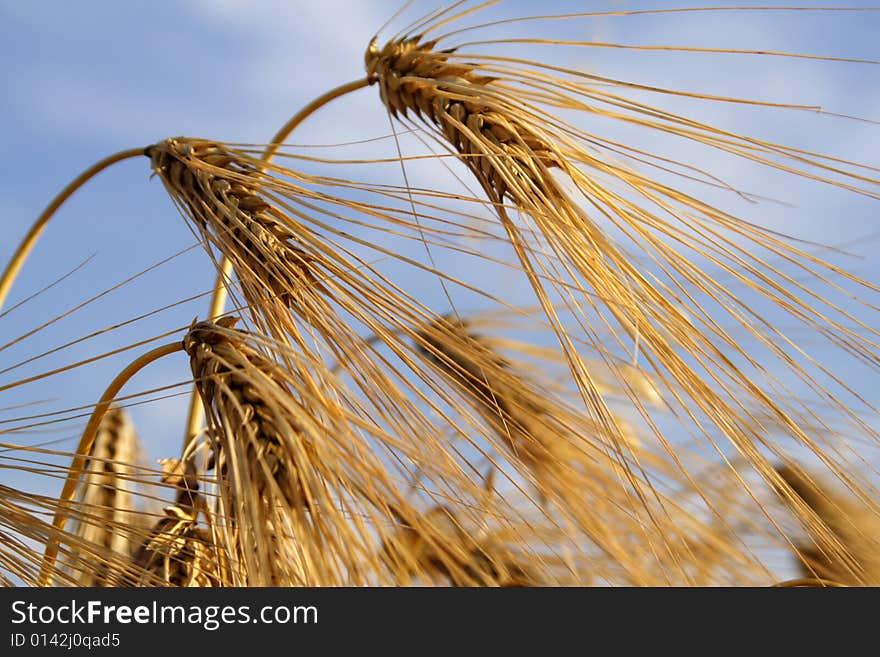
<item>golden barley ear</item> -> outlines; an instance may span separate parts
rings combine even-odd
[[[783,495],[793,494],[796,498],[791,506],[796,509],[804,503],[811,513],[798,513],[808,538],[796,541],[793,550],[804,578],[819,580],[820,584],[830,582],[851,586],[880,586],[880,512],[873,503],[840,490],[835,486],[795,464],[779,466],[776,471],[784,485],[779,487]]]
[[[146,527],[146,510],[143,498],[144,488],[141,484],[143,456],[143,450],[128,413],[119,406],[110,406],[100,425],[74,499],[79,513],[70,531],[88,542],[103,546],[109,553],[126,557],[132,553],[136,544]],[[87,556],[73,555],[78,567],[72,570],[79,586],[112,586],[121,584],[122,576],[117,562],[104,560],[95,561],[91,567],[84,568],[82,563]]]
[[[372,43],[365,56],[368,74],[372,82],[379,85],[381,99],[392,116],[405,115],[410,112],[434,125],[477,178],[493,202],[500,203],[508,196],[518,200],[524,186],[531,185],[538,189],[553,189],[543,177],[549,177],[548,168],[564,166],[564,160],[549,140],[513,112],[505,112],[504,97],[494,93],[490,85],[496,78],[478,74],[475,65],[450,61],[451,53],[434,51],[436,41],[424,41],[417,36],[388,42],[381,50]]]
[[[332,302],[333,292],[327,290],[322,280],[339,272],[316,248],[316,238],[308,227],[289,216],[283,198],[309,196],[303,188],[280,179],[264,169],[268,164],[238,149],[211,141],[181,137],[163,140],[150,149],[152,166],[183,215],[193,223],[212,257],[214,247],[235,274],[253,323],[275,343],[278,358],[303,377],[320,379],[322,372],[317,361],[308,369],[285,354],[287,346],[306,354],[314,347],[314,335],[306,335],[301,322],[305,322],[336,351],[357,351],[357,335],[340,322]]]
[[[254,158],[212,141],[179,137],[165,140],[148,149],[153,169],[162,180],[173,199],[230,262],[243,279],[259,280],[267,291],[285,305],[291,304],[293,291],[310,282],[303,252],[296,245],[296,236],[274,216],[278,212],[260,193],[261,173]]]
[[[205,321],[192,328],[184,340],[199,395],[205,407],[208,428],[206,439],[213,455],[211,461],[219,494],[217,501],[218,530],[228,535],[236,582],[254,586],[334,585],[375,583],[377,567],[374,544],[387,530],[390,503],[399,508],[406,505],[396,497],[394,482],[344,409],[259,351],[260,337]]]
[[[564,404],[550,392],[551,388],[523,371],[519,371],[483,337],[472,330],[467,321],[446,316],[439,318],[424,327],[416,336],[416,349],[440,371],[452,390],[466,397],[499,438],[513,459],[526,465],[536,476],[535,483],[545,496],[566,479],[559,468],[604,459],[606,466],[612,464],[603,453],[614,447],[626,450],[639,448],[637,436],[629,436],[627,443],[613,446],[603,442],[605,434],[597,424]],[[630,381],[636,378],[630,373]]]
[[[548,416],[549,407],[542,408],[539,398],[524,380],[511,372],[506,361],[470,331],[466,323],[457,319],[443,317],[427,326],[418,334],[416,346],[449,380],[453,388],[464,391],[493,429],[506,444],[511,453],[532,467],[560,458],[560,454],[554,454],[551,438],[539,423]]]
[[[294,401],[283,385],[272,376],[276,368],[264,355],[247,347],[245,335],[227,327],[233,322],[227,320],[220,323],[202,322],[192,327],[183,342],[190,359],[197,390],[206,410],[209,442],[212,454],[210,465],[215,472],[220,492],[220,516],[225,523],[235,558],[240,564],[239,581],[251,585],[294,585],[314,580],[296,553],[299,548],[307,554],[324,543],[299,528],[311,526],[312,514],[318,506],[333,504],[323,493],[321,479],[311,479],[313,458],[305,452],[311,447],[304,439],[299,423],[292,415]],[[278,395],[289,398],[291,409],[278,405]],[[291,525],[300,530],[294,536]]]

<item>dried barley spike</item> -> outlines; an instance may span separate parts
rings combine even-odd
[[[424,583],[433,583],[439,579],[454,586],[484,586],[517,587],[546,585],[552,581],[548,558],[533,552],[543,539],[533,524],[513,530],[497,527],[489,528],[500,518],[493,502],[495,469],[486,476],[479,500],[467,507],[478,514],[478,523],[467,522],[462,515],[445,505],[438,505],[408,520],[398,511],[393,512],[400,529],[382,542],[381,560],[391,572],[395,584],[408,584],[415,578]],[[536,566],[539,559],[543,562],[540,569]]]
[[[292,304],[292,295],[303,286],[315,283],[307,267],[310,258],[295,244],[295,235],[277,220],[273,206],[259,194],[260,174],[253,159],[226,146],[210,141],[178,137],[165,140],[148,149],[154,171],[159,175],[172,197],[193,220],[202,232],[231,262],[245,285],[258,281],[257,290],[264,287],[285,305]]]
[[[233,328],[235,319],[223,318],[216,323],[202,322],[194,325],[184,340],[198,391],[205,407],[222,507],[218,514],[226,523],[241,571],[241,580],[251,586],[277,586],[337,584],[357,581],[358,561],[374,539],[369,531],[352,522],[344,507],[347,495],[358,488],[345,468],[367,470],[369,457],[354,457],[348,442],[340,454],[335,443],[347,440],[345,426],[324,424],[332,419],[325,408],[309,408],[292,393],[290,375],[249,343],[246,334]],[[369,482],[378,491],[379,482]]]
[[[288,418],[288,426],[277,427],[278,418],[266,404],[267,400],[259,388],[261,376],[270,378],[277,366],[266,357],[245,345],[243,336],[234,332],[235,319],[226,317],[216,323],[204,322],[195,325],[185,338],[185,347],[192,360],[192,368],[202,400],[207,407],[212,407],[221,402],[222,396],[227,393],[237,401],[233,426],[243,430],[249,427],[253,430],[244,436],[246,464],[259,464],[257,469],[277,486],[288,504],[293,507],[310,508],[314,501],[306,496],[308,483],[300,480],[302,472],[286,458],[282,444],[283,432],[296,425],[292,418]],[[228,457],[221,442],[215,445],[213,464],[223,477],[228,477]],[[274,385],[284,388],[282,383],[273,380]]]
[[[145,528],[141,506],[138,502],[137,466],[142,460],[142,447],[127,413],[121,408],[113,406],[106,413],[94,441],[75,499],[78,506],[77,521],[71,532],[84,541],[105,548],[108,558],[89,557],[95,562],[88,568],[81,563],[73,569],[79,586],[111,586],[119,584],[118,564],[109,555],[126,556],[132,553],[141,531]]]
[[[797,466],[784,466],[777,469],[777,473],[787,485],[818,517],[822,525],[807,522],[806,526],[810,541],[795,545],[803,577],[852,586],[880,586],[880,510],[872,509],[863,502],[835,491]]]
[[[674,459],[639,440],[637,434],[617,444],[606,439],[614,433],[580,412],[536,369],[523,368],[494,349],[495,339],[475,335],[467,323],[440,317],[420,331],[416,347],[432,362],[455,397],[462,397],[480,418],[461,415],[467,425],[461,429],[481,452],[485,450],[484,439],[490,441],[493,461],[520,490],[537,490],[536,500],[527,492],[530,507],[552,521],[573,544],[569,553],[586,564],[575,583],[602,581],[613,584],[651,585],[730,581],[760,581],[760,566],[743,550],[734,532],[719,531],[701,500],[700,491],[715,490],[716,480],[727,482],[723,474],[685,476],[680,467],[692,459],[683,445]],[[709,496],[715,513],[740,490],[738,485]],[[409,524],[415,537],[434,535],[440,530]],[[602,385],[609,398],[624,395],[619,386],[607,381]],[[451,536],[453,527],[439,510],[435,523]],[[652,393],[655,389],[630,371],[630,379]],[[527,346],[500,340],[515,350],[529,351]],[[735,563],[739,571],[731,573],[724,568]],[[412,551],[416,556],[421,549],[418,545]],[[705,543],[700,552],[693,547]]]
[[[375,39],[371,42],[366,55],[367,72],[373,82],[378,84],[382,101],[394,116],[410,111],[431,122],[438,128],[476,176],[493,201],[501,202],[506,196],[517,202],[520,197],[511,186],[519,186],[556,189],[547,168],[563,166],[563,160],[547,138],[536,128],[518,120],[515,113],[507,111],[509,102],[495,93],[491,85],[494,78],[477,74],[473,65],[449,62],[450,52],[434,52],[435,41],[422,42],[420,37],[388,42],[380,51]]]
[[[199,493],[200,486],[194,465],[191,461],[182,462],[175,459],[165,459],[161,462],[164,472],[162,482],[176,489],[175,503],[164,508],[165,517],[157,522],[133,555],[134,565],[141,571],[136,573],[134,584],[143,586],[208,587],[221,586],[224,582],[221,552],[214,544],[210,532],[198,526],[200,498]]]

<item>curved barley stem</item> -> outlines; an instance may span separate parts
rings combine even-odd
[[[76,451],[59,499],[59,507],[53,518],[53,526],[59,530],[63,530],[67,520],[67,514],[64,507],[72,500],[87,458],[95,439],[99,426],[116,395],[132,376],[149,364],[167,355],[184,350],[180,341],[161,346],[137,358],[117,375],[107,388],[97,404],[88,422]],[[49,586],[51,582],[51,575],[57,556],[59,546],[57,541],[47,542],[39,579],[40,586]]]
[[[365,77],[341,85],[329,91],[315,99],[303,108],[279,129],[272,141],[266,148],[263,154],[263,159],[269,163],[277,153],[278,149],[295,129],[308,117],[328,103],[342,96],[370,85],[370,79]]]
[[[369,78],[362,78],[339,86],[316,98],[297,113],[282,126],[265,149],[261,159],[267,163],[271,162],[280,147],[289,136],[305,119],[330,102],[353,91],[369,86],[370,82]],[[208,320],[216,319],[223,314],[228,293],[226,282],[232,271],[232,263],[223,255],[213,292]],[[194,387],[191,395],[184,441],[184,448],[198,433],[204,420],[204,410]],[[0,297],[0,305],[2,305],[2,297]]]
[[[25,261],[51,218],[61,205],[81,187],[88,181],[103,170],[118,162],[145,154],[145,147],[124,150],[103,159],[93,165],[83,172],[67,185],[52,201],[44,210],[36,220],[25,237],[17,248],[5,270],[0,278],[0,308],[2,308],[9,291]]]

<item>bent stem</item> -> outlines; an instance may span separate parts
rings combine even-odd
[[[281,146],[289,136],[303,121],[325,105],[342,96],[370,85],[370,79],[365,77],[341,85],[318,97],[304,107],[286,122],[277,132],[262,154],[261,159],[267,164],[271,163]],[[226,281],[231,273],[231,263],[223,256],[213,292],[208,319],[213,319],[223,314],[228,293]],[[199,432],[204,418],[204,410],[194,388],[190,398],[190,403],[183,445],[184,449]]]
[[[349,93],[366,87],[370,85],[370,79],[365,77],[339,86],[329,91],[315,99],[303,108],[283,125],[264,151],[262,158],[266,163],[271,162],[280,147],[289,136],[303,121],[325,105],[334,100]]]
[[[64,529],[67,519],[66,506],[72,500],[82,472],[96,436],[99,426],[112,402],[120,390],[131,377],[147,365],[167,355],[183,350],[183,342],[178,341],[159,347],[137,358],[115,377],[107,388],[97,404],[87,424],[75,453],[75,457],[69,470],[60,497],[60,502],[53,519],[53,525],[60,533]],[[47,541],[39,578],[39,586],[49,586],[51,582],[51,574],[56,562],[59,546],[58,539]]]
[[[88,168],[67,185],[52,201],[44,210],[36,220],[23,240],[17,248],[5,270],[0,278],[0,309],[4,304],[7,296],[22,266],[51,218],[61,205],[83,185],[93,177],[105,169],[120,161],[145,154],[145,148],[141,147],[122,151],[105,158]]]

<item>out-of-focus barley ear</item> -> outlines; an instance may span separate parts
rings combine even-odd
[[[833,484],[795,464],[787,464],[776,469],[781,481],[776,487],[782,497],[795,497],[790,503],[801,522],[805,537],[794,542],[793,552],[805,580],[818,580],[818,585],[825,585],[829,582],[850,586],[880,586],[880,511],[875,503],[867,503],[860,497],[839,489],[839,484]]]
[[[445,316],[436,319],[421,330],[416,339],[416,349],[443,373],[453,390],[464,393],[487,423],[505,444],[509,453],[536,473],[539,488],[559,484],[559,475],[544,478],[546,468],[553,469],[564,463],[573,463],[599,459],[618,448],[625,454],[640,450],[640,440],[629,423],[621,419],[618,434],[628,437],[626,441],[615,445],[603,443],[604,432],[587,417],[574,418],[571,411],[562,407],[548,389],[512,367],[506,358],[493,348],[486,339],[473,331],[467,321]],[[575,436],[574,426],[582,430],[587,427],[592,430]],[[609,393],[608,381],[601,383],[603,393]],[[636,380],[633,373],[629,372],[630,381]],[[618,387],[618,394],[626,394]],[[579,420],[581,425],[572,424]]]
[[[164,507],[164,517],[157,521],[146,536],[132,552],[132,560],[138,570],[136,576],[127,584],[134,586],[211,587],[232,585],[225,546],[218,544],[215,540],[216,534],[199,522],[204,503],[200,491],[201,484],[192,460],[164,459],[160,463],[165,471],[161,481],[176,491],[174,504]]]
[[[513,369],[507,359],[490,346],[488,338],[474,334],[466,322],[442,316],[423,328],[417,340],[417,347],[438,370],[452,394],[466,398],[495,439],[483,432],[478,421],[468,419],[475,435],[484,435],[518,472],[503,472],[510,481],[525,480],[538,492],[538,506],[560,526],[583,537],[579,549],[588,553],[591,573],[598,581],[644,585],[675,582],[718,581],[722,568],[702,564],[693,545],[706,544],[720,560],[735,561],[742,567],[739,581],[759,581],[761,566],[740,546],[735,532],[719,532],[706,517],[711,513],[705,508],[700,516],[691,505],[683,504],[671,494],[699,497],[702,488],[710,490],[711,480],[682,475],[682,466],[690,460],[682,445],[674,457],[635,436],[624,443],[607,441],[609,433],[557,396],[548,383]],[[719,490],[719,494],[709,499],[716,515],[732,493]],[[610,397],[612,390],[605,381],[602,392]],[[618,387],[617,395],[628,400],[627,392]],[[632,371],[628,376],[634,384],[639,380]],[[625,434],[635,430],[627,425]]]
[[[455,586],[495,586],[506,587],[539,586],[543,583],[540,571],[530,560],[527,554],[517,553],[516,548],[529,547],[514,544],[513,550],[495,537],[481,535],[478,530],[465,524],[447,506],[432,507],[412,525],[402,525],[395,536],[385,541],[382,547],[382,557],[397,584],[409,585],[415,581],[424,584],[440,581]],[[521,534],[517,539],[525,541]]]
[[[441,317],[428,325],[418,335],[416,346],[442,373],[453,391],[467,398],[501,442],[515,464],[525,467],[529,479],[534,485],[543,503],[549,501],[560,504],[564,511],[578,518],[589,537],[604,551],[628,561],[628,556],[619,551],[617,539],[610,533],[620,531],[609,516],[599,521],[592,513],[611,500],[615,486],[602,491],[597,509],[591,509],[587,489],[602,485],[601,481],[609,476],[598,468],[591,468],[589,477],[581,478],[576,468],[581,464],[590,462],[589,454],[599,452],[588,441],[588,437],[572,436],[559,421],[565,414],[557,413],[551,398],[540,395],[522,376],[510,371],[505,359],[486,345],[480,338],[472,334],[465,322],[449,317]],[[436,516],[441,519],[448,518],[441,509]]]
[[[65,478],[57,507],[54,511],[53,525],[59,532],[63,532],[73,507],[72,503],[91,450],[104,417],[123,386],[138,372],[148,364],[165,356],[183,350],[182,342],[174,342],[156,348],[134,360],[119,373],[107,387],[95,407],[84,430]],[[59,570],[56,563],[60,544],[51,540],[46,542],[39,584],[46,586],[50,585],[54,574]]]
[[[476,54],[454,46],[459,30],[439,33],[452,19],[443,12],[418,24],[420,32],[369,45],[365,59],[367,72],[389,114],[407,125],[426,128],[475,175],[496,212],[570,364],[588,414],[608,430],[610,441],[623,438],[579,353],[578,340],[602,346],[601,328],[607,326],[617,351],[637,351],[681,410],[680,416],[720,450],[725,439],[769,478],[773,468],[764,448],[784,453],[769,437],[760,418],[770,418],[788,437],[826,459],[834,448],[821,443],[826,432],[810,433],[809,422],[829,423],[794,400],[769,392],[787,386],[771,372],[777,367],[809,387],[841,422],[852,422],[876,440],[877,434],[853,408],[865,401],[849,385],[825,384],[830,368],[765,318],[767,305],[877,371],[878,351],[877,307],[868,299],[879,287],[809,253],[798,244],[621,164],[614,152],[645,154],[636,148],[608,142],[573,122],[572,115],[602,116],[716,148],[765,166],[873,198],[880,198],[880,183],[870,167],[738,134],[625,98],[626,92],[659,90],[512,56]],[[787,264],[809,280],[806,284],[772,263],[771,257]],[[561,298],[573,320],[566,324],[554,304]],[[515,42],[549,45],[548,39],[517,38]],[[731,100],[681,92],[680,96],[727,102]],[[757,346],[746,349],[737,329]],[[766,362],[756,360],[755,348],[767,355]],[[455,20],[473,14],[472,8],[462,10]],[[671,451],[675,448],[658,434],[657,438]]]
[[[393,584],[402,585],[439,583],[455,586],[529,587],[563,583],[551,564],[559,561],[557,555],[543,554],[541,548],[546,539],[534,525],[513,523],[517,527],[500,525],[497,506],[492,505],[494,469],[484,482],[484,495],[472,505],[460,504],[459,513],[445,505],[434,506],[410,520],[395,511],[395,516],[399,529],[381,544],[381,559],[391,574]],[[583,585],[589,582],[588,574],[579,579],[570,575],[564,582],[570,585]],[[476,513],[481,522],[477,524],[463,517],[466,508],[470,517]]]
[[[455,389],[464,391],[493,429],[505,443],[510,453],[533,469],[540,469],[541,465],[569,460],[557,450],[564,450],[564,440],[555,440],[551,426],[553,409],[519,376],[511,372],[505,359],[486,345],[479,337],[471,333],[466,322],[445,316],[430,324],[418,335],[416,347],[444,373]]]
[[[73,502],[79,507],[79,514],[70,531],[90,543],[101,545],[110,553],[128,556],[146,525],[139,468],[143,460],[143,449],[129,415],[121,407],[111,406],[101,422]],[[113,562],[95,561],[91,568],[83,568],[80,562],[75,570],[78,585],[91,587],[119,585],[119,574]],[[78,563],[84,559],[76,555]]]

